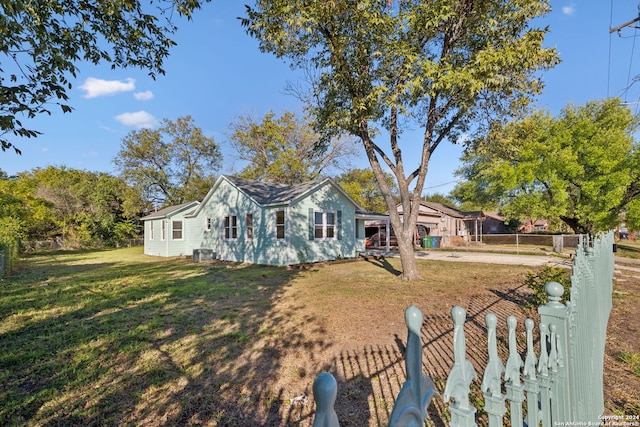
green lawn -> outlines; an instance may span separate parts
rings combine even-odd
[[[153,401],[159,414],[168,409],[162,405],[183,405],[186,414],[194,393],[184,393],[185,401],[181,401],[180,392],[189,387],[189,379],[197,378],[217,362],[231,357],[240,351],[249,334],[254,333],[252,319],[241,317],[249,306],[254,316],[269,310],[271,302],[294,273],[285,269],[245,266],[228,270],[224,265],[216,269],[184,259],[163,259],[143,256],[140,248],[92,252],[55,252],[31,256],[14,275],[2,281],[0,287],[0,384],[0,425],[96,425],[115,424],[138,417],[145,412],[144,402]],[[207,384],[212,394],[219,384]]]
[[[640,241],[634,240],[621,240],[617,242],[617,256],[636,259],[640,259]]]
[[[22,261],[22,266],[0,284],[0,426],[83,425],[217,425],[221,426],[286,425],[311,425],[313,403],[296,409],[289,399],[310,390],[314,376],[336,361],[345,370],[346,383],[341,383],[342,402],[352,405],[344,413],[349,425],[383,425],[400,382],[391,384],[395,392],[383,394],[384,402],[370,388],[403,366],[397,343],[406,338],[402,310],[416,301],[427,314],[445,317],[453,304],[500,298],[523,282],[527,267],[420,261],[424,281],[405,283],[396,276],[400,267],[398,259],[319,266],[301,270],[230,263],[194,263],[189,259],[145,257],[140,248],[99,251],[53,252],[33,255]],[[380,349],[384,371],[371,364],[374,348]],[[365,412],[374,406],[378,412]]]

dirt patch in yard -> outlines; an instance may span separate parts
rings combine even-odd
[[[604,387],[605,397],[605,406],[611,413],[640,416],[640,267],[626,268],[621,265],[617,268],[614,282],[613,307],[608,325],[605,361]]]
[[[311,387],[318,372],[329,371],[337,378],[339,388],[336,407],[342,426],[386,426],[397,394],[406,378],[404,356],[407,335],[403,312],[412,303],[421,309],[425,317],[422,333],[424,370],[433,380],[439,393],[429,408],[428,426],[448,426],[448,412],[441,396],[453,361],[451,308],[457,304],[467,311],[467,354],[481,379],[486,360],[485,314],[497,314],[501,359],[506,361],[506,316],[517,317],[521,354],[524,350],[523,319],[537,314],[526,306],[531,293],[523,284],[527,272],[537,268],[514,265],[418,260],[423,280],[407,283],[398,278],[400,260],[383,258],[334,265],[313,265],[301,270],[222,262],[194,263],[189,259],[157,259],[128,248],[111,251],[44,254],[31,257],[26,267],[0,283],[0,422],[6,426],[81,425],[194,425],[242,427],[265,426],[311,426],[315,410]],[[640,266],[620,266],[616,274],[605,361],[605,396],[607,413],[640,415],[640,315]],[[480,409],[479,380],[472,383],[472,404]],[[477,425],[488,425],[479,409]]]
[[[343,426],[381,426],[387,424],[396,397],[406,377],[403,355],[407,334],[403,316],[405,307],[416,304],[426,314],[423,335],[425,372],[432,378],[440,394],[431,403],[427,426],[445,426],[449,424],[448,410],[441,397],[452,363],[452,322],[449,314],[453,305],[461,305],[467,312],[467,348],[470,359],[481,379],[486,360],[486,341],[484,317],[489,312],[496,314],[499,320],[498,336],[507,337],[506,316],[517,316],[519,331],[523,332],[523,322],[526,317],[536,318],[536,312],[526,308],[530,291],[521,284],[527,269],[521,267],[499,268],[490,265],[466,264],[460,267],[451,265],[447,280],[435,265],[428,262],[421,264],[424,276],[436,275],[433,279],[407,284],[386,274],[399,267],[394,261],[378,260],[379,278],[367,277],[369,265],[363,264],[363,269],[343,269],[338,266],[319,267],[298,279],[287,288],[275,309],[287,314],[312,346],[292,348],[281,360],[282,368],[272,386],[278,393],[278,414],[263,420],[274,425],[311,425],[314,412],[311,389],[316,374],[327,370],[337,378],[339,387],[336,410]],[[605,402],[607,414],[640,414],[640,377],[632,372],[632,365],[623,361],[620,355],[639,352],[640,318],[638,314],[639,277],[623,270],[617,273],[613,310],[610,319],[605,366]],[[481,407],[479,381],[472,385],[476,407]],[[481,410],[477,413],[479,425],[486,425],[486,419]],[[506,362],[506,350],[503,346],[501,357]],[[524,353],[524,343],[522,338],[520,352]]]

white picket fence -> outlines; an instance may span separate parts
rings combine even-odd
[[[511,427],[548,427],[562,425],[597,425],[604,410],[603,383],[603,366],[607,323],[612,306],[613,260],[613,231],[592,239],[583,235],[576,251],[571,279],[570,302],[560,302],[565,289],[554,281],[544,286],[549,301],[539,307],[538,351],[534,348],[535,322],[528,318],[524,323],[526,350],[523,360],[518,351],[518,327],[516,317],[510,316],[506,319],[508,334],[508,356],[504,365],[499,355],[497,344],[497,317],[490,313],[485,316],[488,360],[481,381],[481,389],[484,399],[483,409],[487,414],[489,427],[503,426],[507,418]],[[406,353],[407,380],[401,389],[390,417],[389,426],[422,426],[427,415],[426,409],[435,393],[432,381],[422,373],[422,348],[420,337],[423,316],[419,309],[413,306],[405,312],[408,334]],[[477,410],[471,403],[471,383],[480,379],[467,357],[465,331],[466,312],[462,307],[454,307],[452,311],[454,364],[449,374],[442,397],[449,405],[451,427],[476,427]],[[333,408],[337,391],[336,381],[331,374],[323,373],[316,378],[313,389],[317,408],[313,427],[339,427],[339,421]]]

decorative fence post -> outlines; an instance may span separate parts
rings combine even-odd
[[[454,356],[454,364],[447,380],[443,396],[445,403],[453,397],[454,401],[449,407],[451,414],[451,421],[450,425],[453,427],[476,427],[475,418],[476,409],[470,405],[469,399],[470,389],[470,384],[477,376],[474,368],[470,361],[466,359],[466,346],[464,330],[464,325],[466,318],[466,311],[461,307],[457,306],[452,309],[451,314],[454,324],[454,334],[453,338]]]
[[[408,330],[408,334],[405,359],[407,378],[397,398],[390,417],[389,426],[419,426],[423,425],[427,415],[427,408],[435,392],[435,387],[431,379],[423,374],[422,359],[422,346],[420,336],[420,332],[423,322],[423,316],[420,310],[412,305],[405,310],[405,320]]]
[[[520,381],[520,370],[523,364],[517,350],[516,333],[517,319],[513,316],[507,317],[509,354],[505,370],[505,380],[506,396],[510,403],[511,426],[516,427],[522,427],[523,423],[522,404],[524,400],[524,393],[522,385]]]
[[[527,427],[537,427],[540,422],[540,417],[538,405],[538,395],[540,388],[536,376],[536,368],[537,360],[534,349],[533,340],[533,334],[534,322],[530,319],[526,319],[525,324],[527,344],[527,349],[523,372],[524,391],[526,392],[527,408]]]
[[[503,417],[506,412],[505,403],[505,397],[502,393],[502,375],[504,372],[504,367],[498,355],[496,334],[497,318],[493,313],[488,313],[485,317],[485,321],[487,328],[487,332],[488,362],[483,377],[481,388],[485,401],[484,408],[488,415],[489,423],[489,427],[501,427],[503,422]]]
[[[569,310],[568,306],[560,302],[565,289],[558,282],[548,282],[545,287],[549,302],[540,306],[538,310],[541,321],[549,328],[547,337],[549,346],[548,363],[552,401],[551,405],[552,420],[566,422],[571,420],[571,404],[572,398],[571,394],[570,379],[565,364],[563,350],[569,347]]]
[[[422,426],[427,416],[427,409],[433,396],[436,394],[435,387],[431,379],[423,373],[422,354],[422,346],[420,334],[424,318],[422,312],[416,307],[412,305],[405,310],[405,320],[408,331],[405,359],[407,378],[397,398],[389,420],[389,427]],[[317,408],[312,427],[339,427],[339,422],[334,409],[334,405],[337,393],[337,384],[335,378],[329,373],[325,372],[318,375],[314,381],[313,390]]]
[[[334,409],[334,405],[337,394],[337,383],[333,375],[327,372],[323,372],[318,375],[315,380],[313,386],[314,399],[316,403],[316,413],[314,418],[313,427],[339,427],[339,423],[337,415]]]

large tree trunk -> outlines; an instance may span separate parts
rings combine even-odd
[[[560,216],[560,219],[572,229],[575,234],[590,234],[593,229],[593,224],[586,224],[582,223],[577,219],[572,217]]]
[[[397,207],[394,206],[394,214],[398,217],[397,221],[392,221],[392,225],[396,234],[402,267],[402,278],[408,281],[420,279],[422,278],[419,272],[415,256],[414,247],[414,238],[416,226],[416,218],[412,219],[405,211],[401,222],[397,211]],[[390,220],[392,216],[390,209]]]
[[[408,281],[421,279],[415,256],[413,244],[419,206],[419,196],[422,186],[417,184],[413,192],[409,192],[409,182],[405,179],[401,156],[396,156],[396,166],[391,168],[395,175],[400,195],[400,202],[402,206],[402,219],[398,212],[397,203],[392,194],[380,164],[376,156],[375,147],[365,130],[362,138],[372,169],[377,180],[388,209],[390,221],[397,239],[402,267],[402,278]],[[421,184],[424,177],[419,180]],[[362,127],[366,129],[366,125]]]

